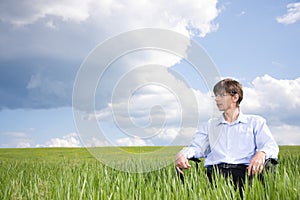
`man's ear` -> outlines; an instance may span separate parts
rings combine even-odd
[[[239,95],[238,94],[234,94],[234,96],[232,96],[233,101],[236,103],[237,103],[239,99]]]

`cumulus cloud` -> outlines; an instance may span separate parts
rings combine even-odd
[[[1,140],[0,147],[8,148],[12,147],[23,148],[31,147],[31,146],[33,143],[33,141],[29,134],[28,134],[24,132],[8,131],[10,132],[4,132],[0,133]]]
[[[178,112],[177,107],[172,106],[174,103],[179,106],[178,99],[169,98],[173,96],[168,91],[157,86],[150,85],[143,91],[138,92],[132,97],[133,101],[125,101],[114,108],[117,112],[107,112],[114,106],[112,105],[102,111],[98,111],[95,119],[102,121],[109,121],[113,115],[120,115],[120,119],[128,118],[117,125],[127,132],[120,138],[116,140],[113,139],[113,134],[110,133],[111,141],[117,141],[116,144],[129,145],[167,145],[174,144],[187,145],[190,141],[196,129],[198,124],[189,125],[189,123],[183,124],[170,123],[165,126],[158,122],[163,122],[166,120],[177,121],[183,120],[198,119],[200,124],[204,123],[214,114],[219,114],[219,112],[215,113],[216,107],[209,94],[189,88],[183,85],[176,95],[186,95],[183,91],[188,90],[193,91],[194,99],[196,97],[197,105],[189,103],[184,109],[190,115],[183,116],[183,112]],[[244,85],[245,96],[241,106],[242,110],[245,114],[257,114],[265,117],[275,137],[279,144],[300,144],[299,137],[299,127],[298,123],[300,118],[299,109],[300,111],[300,77],[293,80],[284,80],[276,79],[268,75],[255,78],[250,85]],[[164,109],[155,111],[155,105],[160,105]],[[115,132],[113,127],[107,131]],[[116,121],[111,120],[110,123],[116,123]],[[152,122],[157,122],[156,127]],[[154,108],[153,114],[150,110]],[[196,109],[196,112],[189,112]],[[128,123],[128,119],[133,120]],[[140,96],[137,94],[144,94]],[[113,117],[118,118],[118,116]]]
[[[98,120],[100,125],[104,122],[111,124],[107,129],[103,128],[104,135],[109,138],[113,144],[117,137],[119,142],[125,140],[132,145],[136,143],[140,145],[139,140],[147,141],[146,144],[159,145],[169,145],[182,133],[189,127],[197,127],[199,120],[207,119],[213,114],[211,96],[207,93],[204,94],[199,91],[191,89],[189,85],[182,80],[178,79],[170,73],[169,69],[165,67],[152,67],[148,68],[136,69],[135,73],[126,74],[114,89],[111,102],[105,107],[86,117],[85,120]],[[98,98],[102,100],[106,97]]]
[[[300,77],[293,80],[279,80],[272,77],[268,75],[263,75],[265,76],[255,78],[252,82],[252,87],[245,87],[245,100],[243,100],[242,105],[246,112],[250,112],[257,113],[264,116],[268,117],[272,122],[277,124],[280,123],[293,124],[295,125],[300,118],[298,112],[300,109]]]
[[[241,105],[243,112],[247,113],[256,114],[260,115],[266,118],[268,124],[277,142],[281,145],[291,145],[300,144],[300,129],[299,124],[300,116],[299,112],[300,108],[300,78],[290,80],[286,79],[276,79],[268,75],[263,75],[265,76],[255,78],[249,86],[245,86],[244,89],[245,92],[244,99]]]
[[[213,102],[210,93],[192,89],[183,79],[178,79],[165,67],[158,67],[139,70],[136,71],[138,75],[133,72],[133,76],[129,74],[121,80],[118,86],[115,86],[112,102],[100,110],[88,115],[85,119],[91,121],[98,120],[100,127],[104,124],[110,124],[108,129],[106,125],[101,129],[103,134],[109,140],[112,145],[124,144],[135,145],[159,145],[164,146],[177,144],[182,144],[190,140],[197,126],[199,121],[205,121],[214,114]],[[94,131],[96,135],[82,138],[86,140],[92,137],[96,137],[98,131]]]
[[[171,3],[167,0],[161,1],[133,1],[135,0],[125,1],[118,0],[112,1],[98,1],[94,0],[84,1],[77,0],[73,1],[66,0],[58,1],[17,1],[12,0],[3,2],[0,8],[1,12],[0,16],[1,20],[17,25],[23,25],[32,24],[43,18],[50,18],[51,22],[51,16],[58,17],[65,21],[84,22],[92,18],[97,19],[97,24],[104,27],[111,32],[121,27],[122,29],[116,31],[122,31],[139,27],[152,27],[171,28],[181,32],[186,32],[185,26],[190,26],[200,30],[199,36],[204,36],[211,31],[216,30],[218,26],[212,22],[219,15],[219,10],[216,8],[217,0],[211,0],[199,1],[193,0],[188,2],[177,0]],[[54,24],[50,22],[50,28]],[[49,25],[49,19],[46,23]]]
[[[66,135],[61,138],[53,138],[43,144],[37,144],[36,147],[80,147],[82,146],[77,134],[75,133],[69,133],[71,134]]]
[[[210,115],[206,110],[212,108],[211,103],[211,99],[208,94],[202,94],[200,91],[194,90],[187,84],[185,79],[180,79],[174,76],[168,68],[157,66],[151,66],[153,67],[139,68],[123,77],[115,87],[111,104],[109,104],[111,109],[116,120],[119,120],[120,125],[128,125],[128,117],[138,125],[143,126],[149,124],[158,125],[159,127],[164,120],[168,125],[174,125],[180,123],[185,119],[184,123],[192,122],[199,114],[203,117],[206,117]],[[107,114],[106,108],[101,114],[106,113]],[[154,118],[151,119],[152,115]]]
[[[143,87],[133,93],[132,99],[121,105],[121,101],[114,102],[119,104],[115,109],[116,113],[112,112],[113,105],[109,105],[105,109],[97,111],[95,115],[89,115],[90,118],[86,118],[87,121],[98,120],[101,127],[103,122],[108,123],[109,127],[103,130],[107,133],[102,137],[98,137],[94,135],[88,135],[82,138],[85,146],[91,147],[96,146],[132,146],[159,145],[163,146],[174,145],[188,145],[192,138],[196,130],[198,124],[177,124],[176,121],[185,120],[192,118],[197,118],[201,124],[206,122],[211,116],[214,104],[209,94],[194,89],[193,94],[196,99],[198,105],[193,105],[187,102],[185,109],[191,115],[183,118],[182,111],[178,110],[178,101],[169,90],[159,85],[147,85],[147,87]],[[266,118],[269,126],[277,142],[281,145],[289,144],[296,145],[300,145],[300,128],[298,123],[300,118],[299,109],[300,111],[300,78],[289,80],[276,79],[268,75],[264,75],[253,80],[250,85],[244,85],[245,96],[241,106],[243,112],[247,114],[259,114]],[[43,144],[35,145],[33,140],[25,132],[8,132],[0,134],[1,136],[14,137],[14,146],[21,147],[82,147],[79,137],[74,133],[69,134],[59,138],[53,138]],[[115,126],[114,115],[118,115],[129,118],[135,123],[127,124],[123,121],[119,122],[121,126]],[[176,94],[186,96],[185,90],[193,90],[182,84]],[[161,127],[159,122],[170,119],[170,122]],[[197,112],[189,112],[196,108]],[[119,128],[127,130],[123,133]],[[144,131],[139,132],[133,128]],[[158,105],[162,107],[154,107]]]
[[[107,146],[112,146],[112,144],[108,142],[108,141],[104,139],[100,139],[96,137],[89,137],[88,139],[84,141],[84,146],[88,147],[92,147]]]
[[[190,90],[196,100],[195,104],[184,101],[190,99],[186,97],[182,103],[167,88],[160,85],[145,85],[132,93],[131,99],[124,101],[121,95],[115,105],[111,104],[102,110],[98,110],[95,115],[89,115],[85,120],[89,121],[97,119],[101,127],[103,122],[110,125],[103,128],[104,137],[100,137],[92,134],[82,138],[85,146],[91,147],[96,146],[130,146],[159,145],[163,146],[174,145],[188,145],[192,138],[196,130],[198,124],[186,122],[183,125],[180,120],[189,120],[193,118],[199,120],[199,123],[204,123],[210,118],[215,107],[209,93],[203,92],[189,88],[183,83],[177,83],[179,88],[175,94],[179,96],[189,97],[185,90]],[[244,85],[245,96],[241,106],[243,112],[247,114],[257,114],[265,117],[270,128],[276,140],[280,145],[289,144],[297,145],[300,144],[299,138],[300,128],[298,123],[300,118],[299,112],[300,108],[300,77],[292,80],[276,79],[268,75],[264,75],[253,80],[250,85]],[[35,145],[29,135],[23,132],[6,132],[1,134],[4,143],[19,147],[77,147],[82,146],[79,137],[74,133],[69,134],[59,138],[53,138],[42,144]],[[185,105],[184,110],[190,115],[183,115],[184,112],[177,106]],[[14,141],[7,142],[5,137],[13,137]],[[117,126],[114,118],[121,120]],[[166,80],[169,77],[163,74]],[[130,123],[126,124],[129,118]],[[164,124],[159,122],[169,122]],[[111,111],[115,108],[115,112]]]
[[[98,1],[94,0],[84,1],[71,1],[67,0],[57,1],[13,1],[3,1],[0,6],[1,36],[0,75],[3,82],[0,87],[0,93],[3,104],[0,108],[47,108],[71,105],[72,84],[75,78],[76,72],[81,63],[91,50],[97,45],[108,38],[129,30],[140,28],[151,27],[174,30],[189,37],[194,34],[203,37],[213,31],[217,30],[218,26],[214,21],[221,11],[217,7],[217,0],[210,0],[200,1],[194,0],[187,2],[179,0],[171,3],[167,0],[159,1],[123,1],[119,0],[111,1]],[[148,55],[141,58],[164,62],[165,56],[155,57]],[[178,59],[168,64],[169,66],[178,62]],[[56,78],[62,75],[66,78]],[[20,71],[24,73],[15,73]]]
[[[147,146],[154,145],[151,142],[151,141],[144,140],[140,138],[134,137],[124,137],[126,138],[121,138],[116,140],[116,145],[119,146]]]
[[[89,17],[88,6],[88,1],[73,0],[71,1],[67,0],[63,1],[55,0],[50,2],[48,1],[41,1],[37,0],[29,1],[22,1],[13,0],[9,1],[3,1],[0,8],[1,12],[1,18],[3,21],[7,21],[18,26],[31,24],[42,18],[49,16],[56,16],[61,17],[63,21],[70,20],[79,22],[84,21]]]
[[[287,13],[282,16],[277,17],[276,19],[278,23],[287,24],[291,24],[295,23],[300,20],[300,2],[295,2],[297,3],[289,3],[287,6]]]

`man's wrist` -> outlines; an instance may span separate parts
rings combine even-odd
[[[264,159],[268,158],[267,157],[267,155],[265,151],[257,151],[263,153],[264,155]]]

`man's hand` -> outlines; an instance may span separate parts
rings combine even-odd
[[[176,159],[175,163],[176,169],[177,169],[179,173],[183,174],[182,168],[183,169],[188,169],[192,166],[188,163],[188,161],[185,157],[184,155],[179,153],[179,154],[176,155]]]
[[[261,151],[258,151],[251,160],[247,170],[248,174],[249,175],[253,175],[262,173],[264,166],[266,156],[265,152]]]

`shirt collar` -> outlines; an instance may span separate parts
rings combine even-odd
[[[240,110],[240,113],[238,117],[237,121],[243,123],[247,123],[247,118]]]
[[[240,111],[239,115],[236,121],[234,122],[233,123],[233,124],[240,123],[247,123],[247,119],[245,115]],[[225,119],[223,114],[220,114],[222,115],[218,118],[217,123],[218,125],[223,124],[228,124],[228,123]]]

